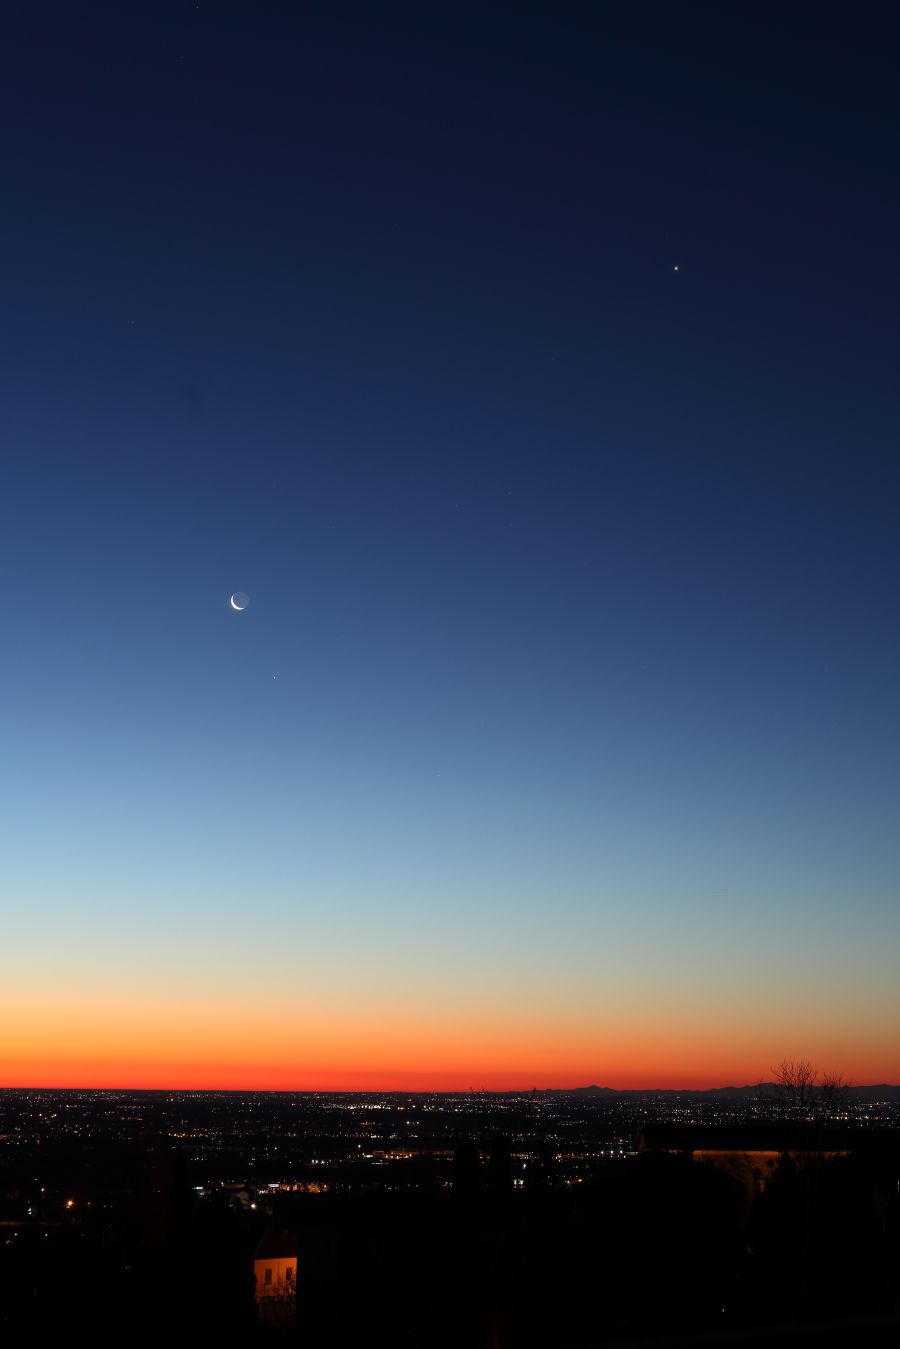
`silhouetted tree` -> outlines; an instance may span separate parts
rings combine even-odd
[[[815,1091],[817,1073],[808,1060],[795,1060],[785,1057],[773,1071],[775,1098],[785,1116],[792,1119],[805,1119],[809,1116]]]
[[[807,1059],[796,1060],[785,1057],[773,1070],[773,1082],[770,1094],[762,1094],[762,1099],[770,1108],[774,1108],[786,1119],[802,1123],[822,1122],[832,1118],[845,1107],[849,1097],[849,1089],[841,1074],[833,1072],[820,1074]]]
[[[827,1073],[822,1075],[818,1093],[818,1103],[820,1116],[824,1118],[834,1118],[845,1110],[850,1100],[850,1089],[848,1084],[844,1082],[842,1075],[838,1073]]]

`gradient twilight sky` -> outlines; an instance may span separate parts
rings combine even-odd
[[[900,462],[898,452],[897,18],[888,7],[620,3],[451,6],[219,3],[11,6],[0,59],[3,182],[0,353],[2,625],[0,1084],[309,1088],[701,1085],[759,1080],[786,1054],[859,1081],[900,1080]],[[228,610],[234,589],[252,597],[246,614]]]

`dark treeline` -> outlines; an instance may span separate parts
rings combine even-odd
[[[496,1136],[485,1161],[471,1143],[457,1148],[453,1188],[280,1197],[274,1217],[238,1211],[221,1193],[199,1199],[192,1193],[182,1155],[162,1143],[109,1145],[82,1150],[80,1188],[92,1196],[75,1221],[23,1226],[0,1256],[0,1321],[4,1343],[69,1344],[79,1333],[95,1344],[189,1342],[221,1346],[287,1343],[341,1347],[386,1342],[400,1349],[488,1348],[598,1344],[645,1337],[900,1314],[900,1211],[897,1152],[865,1157],[781,1159],[766,1189],[754,1198],[724,1170],[680,1156],[651,1152],[612,1162],[596,1180],[561,1188],[548,1147],[529,1169],[525,1188],[515,1190],[509,1142]],[[296,1323],[261,1322],[255,1307],[252,1256],[263,1227],[275,1224],[296,1234],[299,1256]]]

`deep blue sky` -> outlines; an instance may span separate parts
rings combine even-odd
[[[630,998],[685,1027],[666,1060],[674,1076],[702,1076],[692,1036],[709,1016],[742,1025],[763,994],[775,1011],[758,1070],[795,1049],[900,1074],[882,1046],[897,1035],[900,730],[898,355],[897,19],[890,6],[647,5],[401,6],[201,4],[11,7],[3,36],[0,382],[4,867],[16,915],[15,981],[23,996],[62,976],[116,1000],[122,980],[152,1001],[174,986],[219,997],[245,977],[252,934],[279,932],[273,980],[287,1000],[301,966],[326,999],[399,999],[412,1016],[480,1004],[485,988],[502,988],[508,1025],[541,987],[561,1046],[571,1017],[594,1036],[585,1074],[618,1063],[604,1038],[610,1007]],[[245,616],[226,609],[233,589],[252,596]],[[398,1043],[394,1059],[398,1081],[415,1058]],[[734,1072],[755,1070],[749,1047]]]

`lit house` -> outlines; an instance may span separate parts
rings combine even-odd
[[[261,1304],[271,1301],[293,1301],[296,1293],[297,1263],[296,1241],[289,1232],[267,1229],[263,1234],[254,1254],[254,1268],[257,1302]]]

